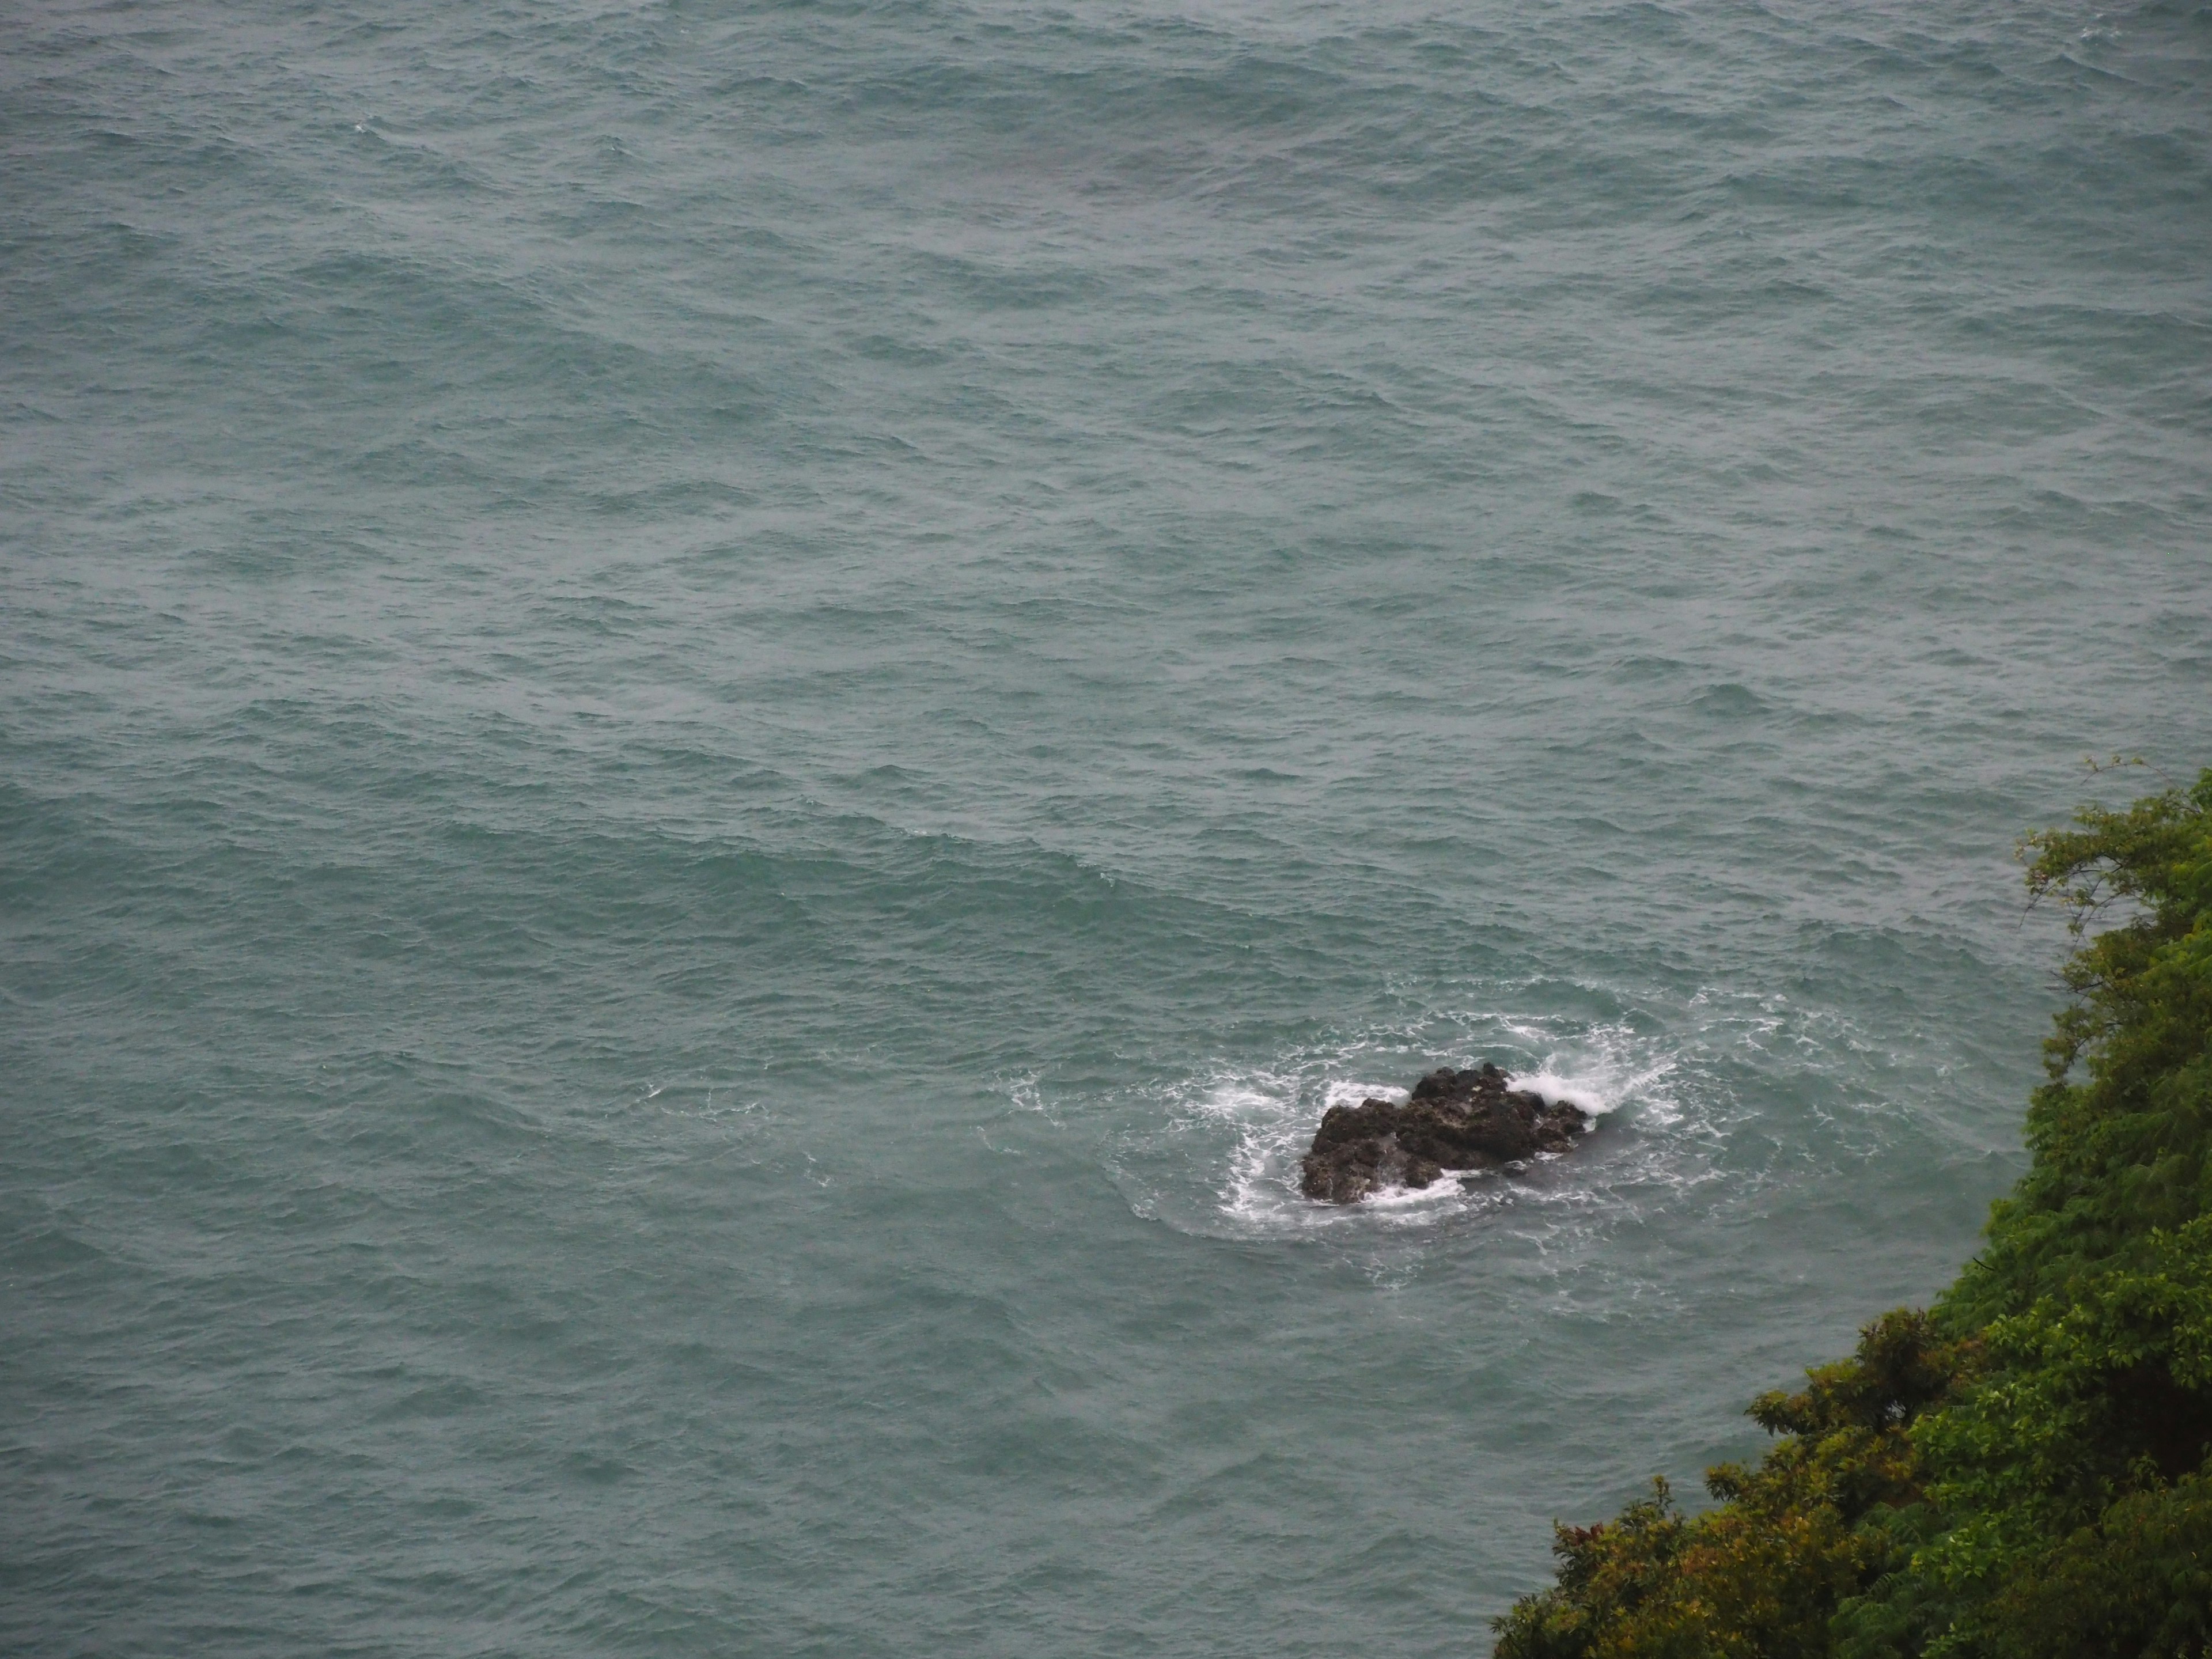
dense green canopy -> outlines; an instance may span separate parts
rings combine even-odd
[[[1869,1659],[2204,1655],[2212,1641],[2212,769],[2191,787],[2148,797],[2124,811],[2085,808],[2074,826],[2024,842],[2031,893],[2065,903],[2079,945],[2066,969],[2075,1001],[2059,1015],[2027,1121],[2032,1169],[1991,1215],[1985,1249],[1931,1310],[1889,1312],[1867,1327],[1854,1357],[1811,1371],[1803,1393],[1762,1396],[1750,1410],[1778,1440],[1755,1469],[1723,1465],[1706,1477],[1718,1506],[1692,1517],[1675,1510],[1664,1483],[1610,1523],[1558,1529],[1559,1581],[1498,1620],[1498,1659],[1595,1659],[1613,1656]]]

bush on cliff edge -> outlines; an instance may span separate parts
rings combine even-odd
[[[2072,1003],[2057,1016],[2027,1121],[2031,1170],[1991,1213],[1985,1248],[1930,1311],[1894,1310],[1868,1325],[1853,1357],[1809,1372],[1804,1392],[1761,1396],[1750,1413],[1778,1439],[1754,1469],[1724,1464],[1706,1475],[1717,1506],[1692,1517],[1676,1510],[1664,1482],[1611,1522],[1557,1529],[1558,1581],[1497,1621],[1498,1659],[2039,1659],[2042,1656],[2204,1656],[2212,1646],[2212,769],[2191,787],[2169,789],[2120,811],[2084,808],[2073,825],[2023,842],[2031,894],[2064,903],[2078,945],[2066,965]]]

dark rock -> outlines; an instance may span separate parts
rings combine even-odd
[[[1565,1151],[1591,1122],[1589,1115],[1566,1102],[1547,1103],[1535,1094],[1509,1089],[1507,1074],[1488,1063],[1478,1069],[1432,1071],[1415,1084],[1403,1106],[1372,1097],[1356,1107],[1336,1105],[1326,1113],[1302,1166],[1302,1190],[1309,1199],[1348,1204],[1391,1185],[1424,1188],[1447,1170],[1482,1170],[1522,1163],[1540,1152]]]

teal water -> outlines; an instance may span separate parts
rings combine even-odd
[[[2084,775],[2081,755],[2139,750],[2176,774],[2212,759],[2212,11],[2186,4],[186,4],[27,7],[0,21],[0,1649],[23,1654],[1419,1656],[1486,1652],[1488,1618],[1546,1577],[1549,1528],[1758,1446],[1741,1406],[1949,1278],[2011,1178],[2063,935],[2021,904],[2014,837],[2155,778]],[[1535,1172],[1343,1212],[1296,1197],[1294,1158],[1329,1101],[1487,1057],[1606,1109],[1589,1142]]]

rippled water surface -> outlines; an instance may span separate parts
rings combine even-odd
[[[1480,1655],[1491,1617],[1546,1576],[1549,1527],[1757,1446],[1741,1406],[1949,1278],[2008,1181],[2063,937],[2020,902],[2014,837],[2154,777],[2085,775],[2081,756],[2134,750],[2179,774],[2212,757],[2212,11],[2187,4],[1346,3],[209,5],[18,7],[0,21],[0,1647],[29,1654]],[[1295,1160],[1326,1105],[1487,1058],[1604,1109],[1571,1157],[1347,1212],[1299,1199]]]

